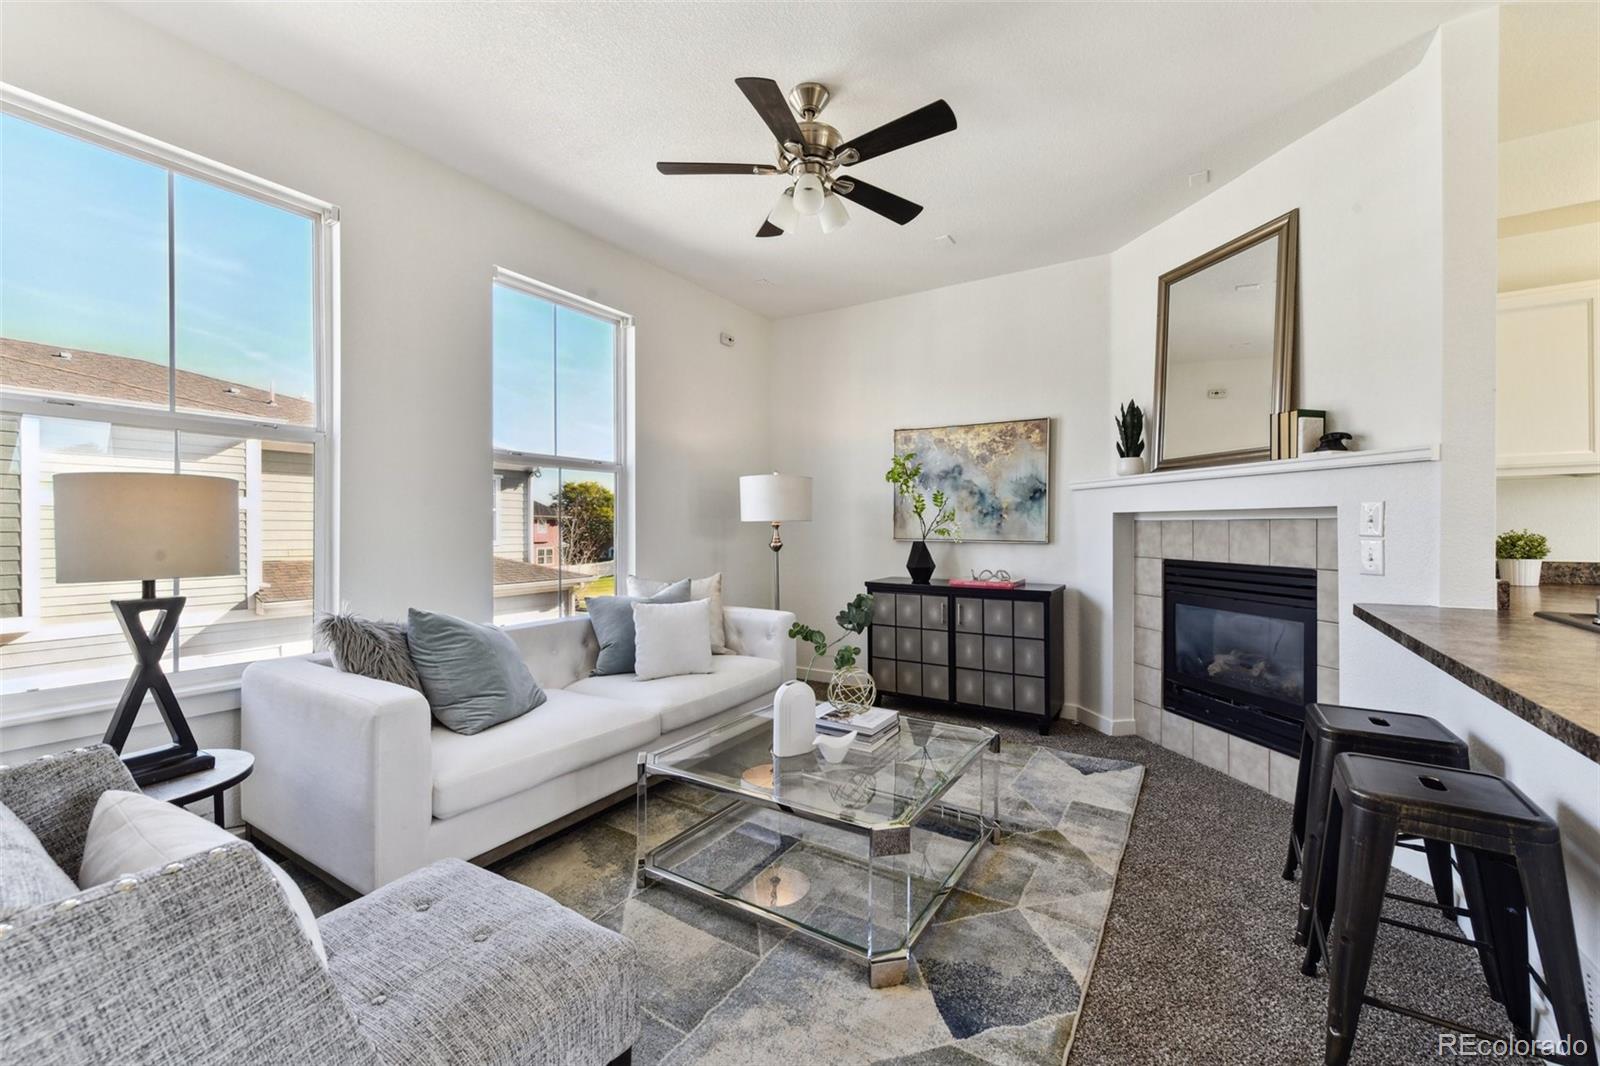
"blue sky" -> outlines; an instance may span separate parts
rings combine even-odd
[[[615,327],[611,322],[577,312],[504,285],[493,286],[494,443],[496,448],[608,461],[616,458],[613,432]]]
[[[0,116],[0,334],[18,339],[138,358],[165,365],[168,359],[167,171],[9,115]],[[176,300],[176,359],[178,368],[307,399],[315,392],[312,317],[312,220],[200,181],[176,175],[173,187]]]

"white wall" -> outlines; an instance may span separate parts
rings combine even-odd
[[[1098,473],[1113,443],[1112,407],[1105,383],[1107,263],[1099,257],[782,321],[775,327],[772,408],[773,452],[781,470],[814,477],[814,521],[784,529],[785,606],[813,625],[831,627],[834,614],[869,578],[903,575],[909,545],[892,540],[892,490],[884,481],[895,429],[1048,416],[1052,421],[1052,541],[1049,545],[933,544],[938,576],[965,575],[969,569],[1005,568],[1038,582],[1071,582],[1072,560],[1067,484]]]
[[[352,609],[382,616],[399,616],[412,604],[485,619],[491,614],[490,278],[497,264],[624,310],[636,316],[636,569],[655,575],[725,571],[730,602],[764,602],[766,586],[764,537],[738,523],[736,476],[767,467],[768,321],[719,297],[102,4],[5,5],[0,66],[6,82],[339,205],[341,212],[341,315],[340,596]],[[718,345],[723,329],[740,338],[734,350]]]
[[[1550,559],[1566,561],[1600,561],[1600,474],[1540,478],[1503,478],[1498,481],[1497,529],[1530,529],[1545,534],[1550,543]]]

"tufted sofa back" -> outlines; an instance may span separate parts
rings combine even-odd
[[[587,615],[522,623],[506,626],[504,630],[517,645],[534,676],[544,688],[564,688],[581,678],[589,676],[596,662],[598,643]]]

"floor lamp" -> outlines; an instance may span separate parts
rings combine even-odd
[[[228,575],[239,573],[239,482],[225,477],[146,473],[63,473],[52,478],[57,583],[141,581],[141,598],[110,601],[137,662],[110,721],[103,741],[121,754],[146,695],[153,696],[173,743],[122,757],[138,784],[149,784],[212,768],[215,757],[199,749],[160,663],[176,632],[185,597],[156,595],[157,579]],[[143,615],[155,611],[152,625],[147,629]]]
[[[774,565],[774,610],[781,605],[781,578],[778,554],[784,545],[779,531],[782,522],[810,521],[812,506],[812,479],[805,476],[774,474],[740,476],[741,521],[769,523],[773,531],[769,546],[773,553]]]

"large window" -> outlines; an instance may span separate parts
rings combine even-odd
[[[563,616],[584,610],[588,596],[614,593],[617,573],[626,573],[621,557],[621,493],[624,457],[622,368],[631,325],[628,316],[501,270],[493,283],[494,597],[496,622]]]
[[[313,604],[331,604],[330,499],[331,267],[336,211],[322,204],[8,88],[0,96],[0,695],[124,678],[133,662],[107,601],[138,596],[138,584],[60,584],[55,581],[52,477],[68,470],[198,473],[233,478],[240,489],[240,573],[161,582],[157,594],[183,594],[188,602],[165,665],[170,670],[191,670],[310,650]]]

